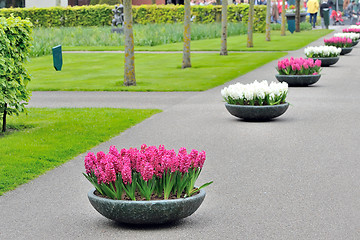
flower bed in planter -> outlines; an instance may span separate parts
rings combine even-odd
[[[321,67],[327,67],[334,64],[339,61],[339,56],[341,52],[341,48],[339,48],[332,46],[319,46],[313,47],[315,46],[311,46],[304,49],[304,52],[307,57],[316,60],[320,60],[321,62]]]
[[[334,37],[349,38],[352,40],[352,46],[356,46],[358,44],[360,37],[360,33],[354,33],[351,32],[347,33],[336,33],[335,32]]]
[[[350,53],[352,50],[353,43],[352,39],[344,37],[333,37],[329,39],[324,39],[324,42],[326,46],[333,46],[337,47],[342,48],[340,55],[344,55]]]
[[[295,58],[291,57],[290,59],[285,59],[278,61],[278,65],[277,70],[279,74],[275,75],[278,81],[283,82],[287,82],[289,86],[306,86],[311,85],[317,82],[321,77],[320,73],[321,69],[321,60],[315,60],[311,58],[306,59],[300,58]]]
[[[167,150],[162,145],[158,147],[142,145],[140,150],[134,148],[117,150],[115,146],[111,146],[108,155],[103,152],[93,153],[89,153],[85,158],[85,164],[86,174],[83,175],[92,183],[95,188],[88,193],[89,200],[96,210],[104,216],[108,218],[119,222],[140,224],[149,223],[162,223],[177,220],[188,216],[194,212],[199,207],[205,196],[205,192],[200,190],[213,182],[206,183],[198,188],[194,187],[196,180],[201,172],[206,156],[204,151],[200,152],[194,149],[188,154],[186,148],[181,148],[177,154],[174,150]]]
[[[252,84],[245,84],[237,83],[224,88],[221,92],[222,96],[226,102],[225,106],[229,113],[239,118],[251,121],[265,121],[282,115],[287,109],[289,104],[285,102],[288,90],[288,87],[286,83],[278,83],[272,82],[269,86],[267,81],[259,82],[255,80]]]

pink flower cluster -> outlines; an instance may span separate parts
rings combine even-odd
[[[333,46],[343,48],[347,47],[351,47],[352,45],[352,39],[344,37],[333,37],[329,39],[324,39],[324,42],[326,46]]]
[[[360,28],[345,28],[347,29],[343,29],[343,33],[360,33]]]
[[[314,60],[310,58],[306,59],[302,58],[295,58],[291,57],[289,60],[288,58],[278,61],[278,65],[277,69],[280,75],[305,75],[314,74],[312,75],[318,74],[319,71],[321,66],[321,61],[319,60]]]
[[[143,180],[147,181],[155,177],[162,178],[165,173],[178,171],[181,173],[187,173],[189,169],[202,169],[206,156],[205,151],[199,152],[194,149],[188,154],[186,148],[180,148],[178,154],[173,150],[166,150],[162,144],[157,148],[154,146],[142,145],[140,150],[134,148],[117,150],[115,146],[111,146],[107,155],[103,152],[98,152],[96,155],[91,152],[86,155],[84,163],[87,175],[93,172],[96,176],[99,184],[104,183],[110,183],[115,181],[119,173],[124,184],[132,183],[132,172],[140,173]]]

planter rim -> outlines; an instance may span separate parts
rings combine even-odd
[[[233,106],[237,106],[247,108],[266,108],[273,107],[282,106],[289,105],[289,103],[287,102],[281,104],[271,105],[264,105],[260,106],[252,105],[244,105],[230,104],[225,102],[225,105]]]
[[[92,188],[88,193],[88,197],[91,197],[97,199],[101,201],[106,201],[116,203],[133,204],[140,204],[138,205],[145,204],[153,204],[161,202],[162,203],[172,203],[176,202],[185,201],[188,199],[192,199],[201,198],[206,195],[206,193],[204,189],[200,189],[199,193],[190,197],[184,198],[175,199],[159,200],[152,200],[146,201],[148,200],[143,201],[125,200],[119,200],[111,199],[100,197],[94,194],[94,193],[96,189],[94,188]]]
[[[284,76],[299,77],[306,77],[317,76],[321,76],[321,74],[313,75],[283,75],[277,74],[274,76]]]
[[[339,56],[333,57],[310,57],[313,59],[331,59],[340,58],[340,54]]]

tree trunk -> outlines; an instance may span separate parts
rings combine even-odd
[[[271,39],[270,33],[271,29],[271,1],[269,0],[267,2],[266,20],[266,41],[270,41]]]
[[[56,6],[61,6],[61,0],[56,0]]]
[[[285,12],[286,11],[285,8],[285,0],[282,0],[282,5],[281,20],[281,36],[285,36],[286,35],[285,30],[286,23]]]
[[[129,86],[136,85],[135,73],[134,60],[134,41],[133,37],[132,20],[132,1],[130,0],[124,0],[124,24],[125,46],[125,54],[124,75],[124,84],[125,86]]]
[[[190,55],[190,51],[191,33],[190,21],[191,15],[190,0],[184,0],[184,38],[183,57],[182,67],[183,69],[186,68],[191,67]]]
[[[247,43],[247,47],[253,47],[253,24],[254,18],[253,20],[254,12],[254,0],[250,0],[249,5],[249,13],[248,26]]]
[[[220,55],[228,55],[227,46],[227,14],[228,2],[227,0],[223,0],[222,5],[222,26],[221,43],[221,48]]]
[[[156,4],[156,0],[151,0],[151,2],[153,5]]]
[[[296,0],[296,4],[295,19],[295,32],[300,32],[300,0]]]
[[[6,124],[7,110],[7,105],[5,102],[3,116],[2,133],[3,132],[7,131],[6,130]]]

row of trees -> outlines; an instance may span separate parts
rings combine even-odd
[[[125,54],[124,77],[124,85],[129,86],[136,85],[134,61],[134,44],[132,26],[132,17],[131,15],[132,11],[131,0],[124,0],[125,30]],[[191,33],[191,15],[190,0],[184,0],[184,41],[183,54],[182,69],[191,67],[190,53]],[[228,1],[224,0],[222,3],[222,29],[221,40],[220,55],[228,55],[227,46],[227,13]],[[252,48],[253,46],[254,0],[250,0],[249,8],[248,32],[247,37],[247,47]],[[271,14],[270,16],[271,0],[267,1],[266,28],[265,40],[270,42],[271,38],[270,34]],[[296,0],[296,32],[300,32],[300,0]],[[286,22],[285,19],[285,14],[281,14],[282,18],[281,27],[281,35],[286,36],[285,29]],[[285,0],[283,0],[282,8],[282,12],[285,13]]]

